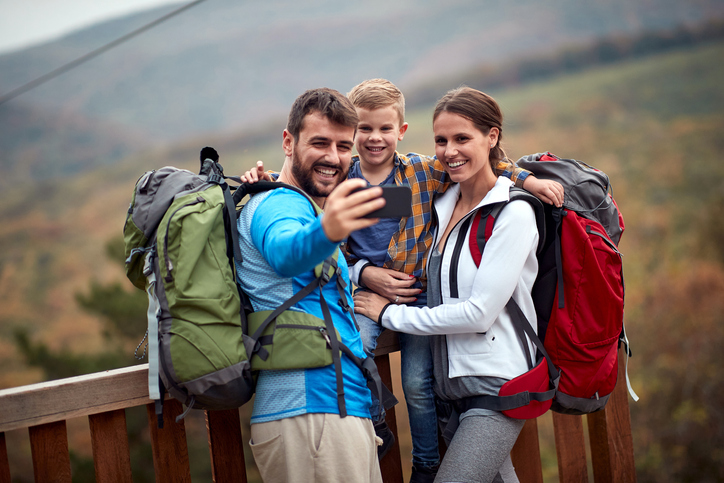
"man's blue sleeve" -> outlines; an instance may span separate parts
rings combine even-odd
[[[321,223],[322,215],[317,216],[310,202],[303,196],[290,190],[280,188],[275,190],[264,199],[256,209],[253,216],[251,226],[252,241],[254,245],[277,274],[284,277],[293,277],[312,269],[335,251],[339,244],[331,242],[324,233]]]

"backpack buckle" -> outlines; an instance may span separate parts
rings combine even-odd
[[[322,286],[328,283],[331,279],[334,273],[330,274],[330,269],[332,265],[329,259],[326,259],[324,262],[321,273],[320,278],[321,279],[320,284]]]

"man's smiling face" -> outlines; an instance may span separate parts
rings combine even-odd
[[[334,123],[320,113],[315,111],[305,117],[297,141],[289,132],[284,131],[283,147],[286,155],[291,157],[292,175],[298,186],[313,198],[322,198],[328,196],[335,187],[347,178],[354,142],[355,128]]]

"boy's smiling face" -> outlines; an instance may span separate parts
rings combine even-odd
[[[408,127],[408,123],[402,123],[396,109],[391,105],[386,107],[375,109],[356,108],[359,120],[355,142],[355,146],[363,164],[368,166],[381,167],[392,164],[398,141],[402,140]]]

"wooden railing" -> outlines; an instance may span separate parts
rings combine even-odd
[[[185,426],[183,421],[175,423],[174,418],[184,410],[178,401],[166,399],[164,409],[164,429],[158,429],[152,401],[147,397],[147,364],[126,368],[4,390],[0,391],[0,483],[10,483],[12,478],[4,432],[28,427],[35,482],[71,482],[71,467],[66,423],[68,419],[88,416],[96,483],[132,482],[125,409],[145,405],[147,409],[156,482],[191,482]],[[623,373],[624,353],[620,353],[619,382],[605,410],[587,416],[592,467],[595,482],[631,482],[636,480],[626,385]],[[240,416],[238,410],[206,411],[206,418],[213,482],[247,482]],[[553,418],[559,481],[577,483],[588,482],[588,467],[582,417],[554,414]],[[512,452],[514,466],[521,482],[543,482],[537,420],[528,420]],[[378,342],[376,361],[384,382],[392,389],[389,353],[399,350],[395,333],[386,331]],[[381,463],[384,482],[403,482],[399,441],[397,437],[397,442]],[[388,411],[388,424],[397,432],[395,409]]]

